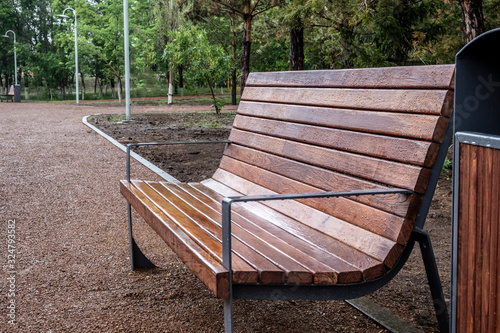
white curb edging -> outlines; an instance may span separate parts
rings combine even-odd
[[[181,182],[166,172],[150,162],[143,158],[143,157],[132,151],[131,152],[131,156],[136,160],[168,182],[178,183]],[[91,124],[86,120],[93,115],[87,115],[82,118],[82,123],[90,128],[124,152],[126,152],[126,147],[118,142],[113,138]]]

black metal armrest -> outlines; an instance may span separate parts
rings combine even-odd
[[[150,146],[171,145],[175,145],[198,144],[208,144],[225,143],[227,144],[232,142],[228,140],[219,140],[217,141],[196,141],[174,142],[161,142],[139,143],[131,143],[127,145],[126,152],[126,179],[130,184],[130,163],[131,147],[140,146]]]
[[[225,197],[222,201],[222,230],[223,256],[223,266],[229,271],[229,281],[232,281],[231,243],[231,205],[235,202],[241,202],[262,201],[300,199],[321,198],[341,197],[384,194],[393,194],[397,193],[404,194],[414,194],[414,192],[410,190],[395,188],[390,189],[357,190],[345,191],[338,191],[316,192],[304,193],[282,194],[271,195],[251,196]]]

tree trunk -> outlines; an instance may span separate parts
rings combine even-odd
[[[231,16],[231,22],[230,20],[231,27],[232,39],[231,44],[232,52],[232,56],[231,63],[232,61],[231,80],[231,104],[236,106],[237,102],[237,81],[236,58],[236,39],[235,20],[233,16]]]
[[[112,94],[112,98],[115,99],[115,84],[114,79],[111,79],[110,82]]]
[[[290,44],[289,65],[289,70],[304,70],[304,45],[303,28],[301,27],[299,28],[292,28],[290,31]],[[300,19],[299,22],[300,24]]]
[[[250,1],[246,0],[245,3],[243,19],[243,49],[241,61],[241,81],[240,86],[241,90],[241,94],[243,94],[244,89],[250,70],[249,66],[250,64],[251,39],[251,29],[253,16],[251,14],[251,10]]]
[[[478,36],[484,32],[484,20],[482,6],[482,0],[459,0],[462,9],[463,25],[464,39],[466,45],[468,43]]]
[[[84,101],[85,99],[85,87],[84,74],[81,72],[80,71],[81,79],[82,90],[81,92],[82,96],[81,94],[81,100]]]
[[[178,69],[179,71],[179,82],[180,96],[184,96],[183,92],[184,88],[183,79],[183,65],[180,65]]]
[[[122,99],[122,81],[120,76],[118,75],[117,74],[118,83],[119,87],[118,85],[118,96],[119,102],[121,105]]]

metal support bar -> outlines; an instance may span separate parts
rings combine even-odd
[[[418,228],[414,228],[414,234],[416,235],[416,239],[419,243],[430,288],[440,332],[449,332],[449,319],[446,302],[444,296],[440,279],[429,235],[423,230]]]

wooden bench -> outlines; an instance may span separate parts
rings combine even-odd
[[[450,121],[453,105],[454,65],[269,73],[250,74],[219,168],[211,178],[199,183],[176,183],[130,180],[128,167],[128,180],[121,181],[121,192],[128,201],[132,268],[150,265],[133,240],[131,227],[130,204],[217,297],[225,299],[225,326],[228,333],[233,330],[232,299],[352,299],[371,293],[385,284],[400,270],[411,252],[415,240],[420,242],[440,326],[446,330],[448,317],[429,237],[422,229],[451,138]]]
[[[10,98],[13,103],[15,95],[14,87],[15,86],[11,85],[8,93],[6,94],[1,94],[0,97],[0,102],[3,102],[3,98],[4,100],[5,98],[8,103],[8,98]]]

